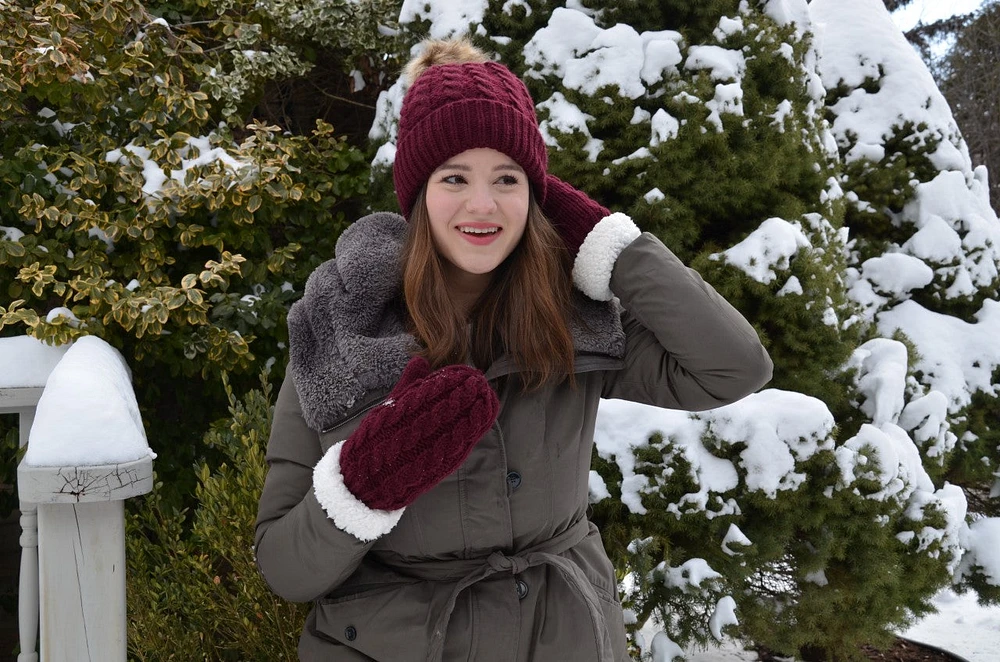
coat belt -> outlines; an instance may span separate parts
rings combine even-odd
[[[565,531],[544,542],[512,554],[494,551],[487,558],[464,560],[430,561],[407,566],[405,574],[421,579],[442,581],[458,579],[447,600],[434,619],[431,642],[426,658],[427,662],[441,662],[445,635],[460,592],[474,584],[496,574],[507,572],[516,575],[531,567],[547,564],[555,568],[586,606],[591,619],[598,662],[614,662],[615,658],[608,630],[597,594],[584,573],[575,563],[560,555],[580,543],[590,533],[590,524],[586,518],[580,518]]]

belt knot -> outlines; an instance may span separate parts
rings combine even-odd
[[[527,569],[528,565],[527,560],[522,557],[517,555],[511,556],[506,555],[498,551],[494,551],[488,556],[487,561],[488,565],[496,572],[510,572],[517,575]]]

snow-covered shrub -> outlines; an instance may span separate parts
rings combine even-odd
[[[298,639],[306,611],[302,605],[288,604],[273,594],[256,568],[252,549],[257,502],[266,474],[264,455],[271,422],[271,386],[262,374],[261,385],[238,400],[226,382],[230,417],[216,422],[202,441],[220,450],[226,462],[214,469],[203,463],[198,471],[196,492],[197,504],[191,511],[179,510],[162,497],[162,482],[158,482],[152,494],[142,500],[127,519],[127,578],[129,659],[148,662],[184,659],[215,661],[269,662],[295,659]]]
[[[922,614],[928,592],[948,579],[940,564],[955,564],[963,509],[952,507],[963,497],[957,487],[935,490],[912,443],[898,427],[869,425],[843,444],[837,443],[834,419],[823,401],[800,394],[771,388],[730,406],[696,415],[663,411],[612,400],[602,406],[597,440],[600,453],[591,492],[598,514],[613,508],[610,544],[622,544],[629,535],[613,535],[617,529],[631,530],[633,539],[625,550],[609,549],[628,564],[624,598],[640,625],[654,615],[677,642],[721,640],[724,633],[744,638],[777,651],[796,651],[806,659],[833,659],[864,644],[885,642],[884,624],[901,620],[900,605]],[[602,498],[601,484],[612,498]]]
[[[996,581],[993,524],[967,525],[968,492],[985,505],[999,456],[995,434],[997,338],[997,220],[987,204],[984,169],[974,170],[947,106],[879,0],[569,1],[565,2],[468,0],[403,2],[400,19],[409,41],[465,33],[523,75],[536,100],[552,170],[655,233],[740,309],[760,331],[776,364],[771,388],[731,407],[690,416],[609,402],[602,407],[591,486],[592,512],[621,577],[635,656],[670,656],[681,644],[730,637],[807,660],[845,659],[858,653],[860,643],[881,643],[929,608],[933,593],[952,580],[988,593]],[[390,165],[402,84],[398,82],[382,96],[371,136],[379,148],[373,164],[383,177]],[[664,631],[644,642],[648,618]]]
[[[202,452],[194,442],[225,405],[218,380],[202,378],[221,369],[231,370],[235,380],[250,381],[260,365],[285,355],[285,312],[315,265],[331,255],[338,232],[357,214],[344,214],[344,204],[367,189],[368,170],[365,157],[331,126],[321,122],[303,136],[261,123],[233,125],[218,121],[223,109],[201,88],[218,55],[203,47],[202,35],[174,27],[134,0],[76,1],[7,5],[0,14],[0,267],[0,333],[26,333],[51,343],[62,343],[82,334],[99,335],[123,351],[134,371],[136,390],[164,476],[189,467]]]

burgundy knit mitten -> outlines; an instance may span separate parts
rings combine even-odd
[[[427,360],[416,356],[408,364],[403,374],[385,402],[368,413],[358,428],[344,443],[340,457],[340,467],[344,482],[349,491],[369,508],[390,511],[407,506],[458,468],[481,438],[495,422],[499,409],[499,400],[480,370],[464,365],[453,365],[431,372]]]
[[[608,209],[597,203],[584,193],[549,173],[546,177],[546,193],[542,208],[543,213],[552,221],[562,237],[571,255],[575,258],[584,240],[596,224],[611,213]]]

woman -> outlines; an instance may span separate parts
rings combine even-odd
[[[269,471],[259,507],[255,549],[261,571],[275,592],[292,601],[315,601],[300,639],[299,659],[342,661],[625,661],[625,631],[614,572],[595,526],[586,519],[593,434],[599,398],[622,398],[670,408],[701,410],[734,402],[768,381],[772,366],[753,329],[732,307],[656,239],[546,172],[547,158],[531,98],[521,80],[465,42],[430,42],[408,68],[411,83],[401,110],[393,180],[404,217],[381,212],[356,221],[338,240],[335,258],[316,270],[289,316],[290,364],[277,400],[268,452]]]

